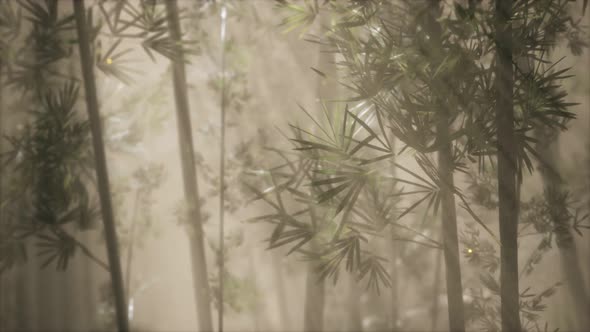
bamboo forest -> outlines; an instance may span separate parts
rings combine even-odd
[[[545,332],[590,331],[590,0],[0,0],[0,331],[238,332],[425,331]]]

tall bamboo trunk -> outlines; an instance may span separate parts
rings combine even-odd
[[[6,273],[0,273],[0,331],[3,331],[7,329],[5,325],[8,320],[5,310],[6,310],[6,301],[7,297],[5,293]],[[3,164],[4,163],[0,162],[0,232],[2,232],[3,225],[4,221],[3,214],[2,203],[4,198],[3,193],[3,185],[4,173]],[[2,73],[3,65],[0,59],[0,137],[3,137],[4,133],[3,128],[3,87],[1,86],[2,80]],[[0,153],[3,153],[3,139],[0,139]]]
[[[175,98],[178,135],[185,196],[188,209],[187,216],[192,223],[189,233],[191,252],[194,293],[196,303],[199,326],[199,331],[213,331],[210,303],[210,291],[205,253],[204,238],[198,192],[198,184],[194,156],[194,152],[188,96],[186,75],[184,63],[184,57],[179,47],[178,57],[173,62],[173,85]],[[165,1],[166,6],[168,27],[171,39],[181,44],[181,32],[179,18],[178,5],[176,0]]]
[[[218,276],[219,280],[218,297],[218,331],[223,332],[224,328],[224,278],[225,268],[224,264],[225,248],[224,238],[225,234],[225,191],[226,187],[225,178],[225,166],[226,158],[225,154],[226,144],[226,81],[225,75],[226,57],[226,47],[225,43],[226,29],[226,20],[227,14],[226,7],[222,5],[220,18],[221,22],[220,26],[221,34],[220,38],[221,42],[221,76],[220,111],[220,145],[219,188],[219,232],[218,236],[219,242],[219,257]]]
[[[288,331],[292,329],[288,307],[288,301],[287,297],[285,284],[284,279],[283,266],[280,254],[277,252],[272,252],[272,262],[273,276],[276,289],[280,318],[280,325],[282,329]]]
[[[431,331],[435,331],[438,324],[440,307],[439,302],[440,288],[440,284],[442,264],[442,252],[436,251],[435,254],[435,272],[433,280],[433,300],[431,308]]]
[[[80,304],[78,307],[81,312],[79,316],[82,326],[81,330],[95,330],[97,325],[97,310],[94,304],[97,300],[97,279],[96,274],[97,269],[95,264],[89,260],[85,259],[81,263],[83,269],[80,281],[79,291],[77,290],[78,297],[76,303]],[[85,233],[80,236],[84,243],[88,243],[91,238],[91,234]]]
[[[133,296],[132,285],[133,277],[132,279],[133,269],[134,253],[136,238],[136,231],[138,215],[139,205],[140,205],[141,189],[136,189],[133,205],[131,219],[131,225],[129,237],[129,243],[127,244],[125,268],[125,272],[124,275],[125,279],[124,283],[125,287],[125,298],[129,306],[129,311],[133,305],[134,305],[132,301]],[[130,328],[134,329],[133,328],[134,323],[133,320],[133,315],[128,315],[129,322]]]
[[[86,102],[92,136],[94,154],[96,165],[97,182],[106,241],[109,264],[115,302],[117,325],[119,331],[128,331],[127,311],[121,266],[119,258],[119,252],[109,185],[108,171],[105,150],[103,140],[95,80],[93,68],[93,56],[90,43],[85,10],[84,0],[73,0],[81,63],[85,92]]]
[[[307,266],[305,290],[304,317],[304,331],[310,332],[323,330],[324,310],[326,293],[325,284],[325,280],[320,280],[317,270],[316,262],[310,261]],[[334,79],[334,75],[336,74],[333,62],[333,55],[327,52],[325,45],[320,44],[319,48],[318,65],[318,69],[326,74],[326,77],[322,77],[318,78],[317,87],[317,96],[319,100],[326,99],[333,99],[337,94],[335,83],[328,81]],[[320,13],[320,36],[323,41],[323,37],[328,30],[330,22],[329,17],[324,13]],[[317,243],[312,240],[312,252],[317,253],[319,249]]]
[[[72,262],[68,269],[60,273],[58,272],[56,277],[57,291],[57,297],[58,299],[54,305],[58,308],[58,313],[56,314],[57,324],[57,330],[64,331],[72,331],[80,328],[78,325],[79,318],[82,314],[80,308],[75,306],[74,305],[79,293],[76,282],[77,277],[79,276],[83,268],[78,264]],[[67,68],[68,76],[75,77],[75,61],[68,61]],[[59,12],[62,16],[67,9],[61,6]],[[77,311],[77,315],[73,318],[70,316],[72,311]],[[66,15],[70,14],[69,10]]]
[[[363,316],[366,323],[364,327],[363,327],[365,331],[391,331],[390,324],[392,309],[389,305],[394,304],[391,297],[387,295],[387,289],[386,287],[378,292],[373,289],[367,289],[362,281],[358,281],[361,292],[366,298],[366,302],[362,306]],[[375,252],[388,254],[390,249],[391,242],[388,237],[384,236],[383,241],[379,241],[375,247]],[[389,280],[392,281],[393,277]],[[382,294],[381,291],[385,291]]]
[[[587,210],[590,214],[590,135],[587,134],[586,149],[587,147],[586,156],[587,160],[586,175],[586,180]],[[588,124],[586,133],[590,133],[590,114],[588,114]],[[590,255],[590,246],[586,245],[586,255]],[[586,285],[590,294],[590,283],[587,282]],[[588,66],[590,66],[590,57],[588,57]],[[587,96],[587,102],[590,102],[590,96]],[[589,271],[588,265],[586,265],[586,271]],[[589,21],[587,18],[587,22]]]
[[[304,326],[303,330],[306,332],[318,332],[323,330],[323,325],[325,301],[325,281],[319,279],[319,275],[317,272],[317,263],[311,260],[307,265],[305,292],[304,315]],[[318,249],[313,239],[312,242],[312,252],[317,253]]]
[[[89,275],[93,274],[91,270],[95,263],[85,257],[78,256],[72,263],[72,267],[76,266],[76,270],[67,282],[65,286],[68,290],[69,296],[66,305],[62,310],[61,318],[67,324],[67,328],[62,329],[65,331],[89,331],[95,329],[93,319],[96,308],[93,295],[96,285],[89,279]],[[89,243],[92,235],[87,232],[82,232],[79,239],[83,243]],[[72,311],[77,313],[73,319],[71,315]]]
[[[361,299],[362,293],[359,288],[359,285],[356,279],[354,274],[350,273],[346,281],[348,285],[348,298],[347,300],[348,304],[347,317],[348,315],[347,324],[345,331],[354,332],[362,332],[363,330],[361,308]]]
[[[399,314],[400,310],[399,306],[400,306],[398,285],[399,281],[399,267],[397,263],[401,256],[400,252],[401,248],[400,244],[396,240],[396,234],[394,229],[392,226],[390,230],[389,249],[390,271],[391,280],[390,299],[390,304],[389,327],[392,332],[398,331],[400,327],[399,325],[400,319]],[[392,177],[397,178],[396,166],[394,165],[395,157],[391,158],[392,172]],[[395,138],[391,138],[391,147],[392,151],[396,151],[396,143]]]
[[[450,331],[465,331],[465,323],[463,303],[463,292],[458,241],[456,209],[454,193],[451,188],[454,188],[453,165],[453,160],[451,146],[449,139],[449,126],[447,117],[443,116],[439,121],[437,128],[437,135],[440,142],[444,142],[442,147],[438,154],[438,163],[439,175],[441,179],[441,210],[443,241],[443,250],[445,263],[447,299],[448,303],[449,325]],[[444,107],[438,111],[444,111]]]
[[[9,330],[13,329],[19,331],[35,330],[38,326],[38,322],[37,297],[39,292],[38,277],[38,255],[30,255],[24,263],[15,267],[11,272],[11,284],[12,294],[9,305],[13,316],[9,326]],[[20,209],[16,212],[19,214],[17,218],[28,218],[24,209]],[[31,247],[30,243],[25,242],[23,244],[27,253],[34,251]]]
[[[551,206],[551,219],[556,230],[556,240],[560,253],[562,269],[566,277],[567,282],[567,286],[576,316],[577,325],[577,329],[581,331],[585,331],[590,329],[588,314],[590,311],[590,299],[588,291],[583,278],[584,274],[580,264],[581,262],[572,232],[567,225],[567,221],[562,218],[569,218],[566,208],[563,204],[556,200],[556,194],[560,195],[564,193],[561,180],[556,162],[559,158],[557,154],[558,142],[558,133],[554,136],[539,130],[537,133],[537,150],[547,165],[540,168],[544,186],[546,199]]]
[[[446,286],[449,322],[449,328],[452,332],[465,330],[465,322],[463,300],[463,292],[458,239],[456,207],[454,192],[454,161],[451,141],[449,136],[450,116],[448,108],[443,101],[438,101],[438,116],[436,128],[437,141],[439,145],[438,158],[438,171],[440,179],[441,216],[442,228],[443,250],[445,264]],[[441,37],[442,33],[440,24],[436,20],[439,15],[440,7],[439,1],[430,1],[427,11],[425,24],[431,35],[431,47],[430,51],[433,56],[432,61],[438,62],[440,57],[438,55],[442,47]]]
[[[391,232],[390,247],[390,254],[389,256],[391,269],[390,267],[391,284],[390,295],[390,304],[389,327],[392,332],[399,331],[400,326],[399,325],[399,303],[400,305],[399,296],[398,286],[399,280],[399,267],[397,263],[400,252],[399,254],[400,247],[398,243],[392,239],[395,237],[393,229]]]
[[[125,297],[129,303],[131,298],[132,290],[131,283],[132,285],[132,271],[134,256],[135,242],[138,213],[140,201],[141,193],[141,189],[137,189],[134,196],[134,201],[132,210],[131,221],[131,227],[129,237],[129,241],[126,252],[125,280],[125,287],[126,293]]]
[[[521,331],[519,313],[518,248],[517,244],[518,222],[517,169],[514,126],[513,95],[513,73],[512,30],[511,21],[513,0],[497,0],[495,5],[496,19],[495,25],[496,35],[496,54],[495,77],[496,103],[495,107],[497,134],[497,154],[498,168],[497,172],[499,192],[499,222],[501,249],[501,262],[500,285],[502,329],[506,332]]]
[[[587,210],[590,214],[590,135],[587,135],[588,139],[587,140],[587,150],[586,155],[588,163],[586,170],[587,178],[586,184],[587,204]],[[590,114],[588,114],[588,124],[587,133],[590,133]],[[590,255],[590,246],[586,245],[587,250],[586,251],[586,255]],[[586,282],[588,283],[585,284],[590,295],[590,283]],[[584,270],[588,271],[589,269],[586,261],[586,269]],[[590,97],[589,99],[588,97],[589,101],[590,103]],[[589,64],[590,66],[590,62],[589,60]]]

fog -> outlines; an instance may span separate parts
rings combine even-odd
[[[277,0],[179,0],[151,1],[86,1],[86,21],[101,28],[91,43],[97,96],[107,165],[129,329],[133,331],[205,331],[196,299],[204,293],[195,286],[199,267],[195,209],[198,204],[209,287],[211,331],[219,331],[220,317],[225,331],[449,331],[448,279],[454,276],[445,269],[443,212],[431,209],[440,203],[416,203],[421,196],[396,192],[414,192],[420,175],[432,183],[420,163],[421,154],[396,131],[392,122],[381,126],[379,95],[360,99],[343,42],[336,32],[343,8],[364,8],[364,1],[285,1],[316,12],[314,19],[300,18],[296,27],[285,19],[299,12]],[[75,20],[67,21],[58,36],[70,53],[52,62],[41,63],[40,76],[32,76],[28,85],[18,80],[31,56],[26,46],[42,42],[29,36],[40,8],[63,18],[75,12],[70,1],[0,1],[1,54],[0,71],[2,152],[0,250],[0,331],[119,331],[108,251],[95,166],[86,174],[70,164],[74,160],[94,166],[96,149],[88,131],[82,148],[63,158],[66,171],[78,174],[61,178],[43,168],[61,147],[47,148],[47,159],[28,150],[21,139],[38,130],[38,113],[50,108],[37,89],[59,89],[68,76],[79,88],[72,121],[86,121],[88,107]],[[590,82],[588,49],[574,56],[565,37],[559,37],[554,49],[541,57],[560,68],[570,67],[572,76],[556,83],[567,93],[567,110],[576,115],[546,145],[552,144],[551,167],[562,181],[559,188],[571,194],[567,200],[572,225],[568,245],[556,243],[560,228],[550,211],[542,211],[549,175],[543,171],[544,160],[533,155],[530,170],[523,164],[518,189],[518,285],[522,331],[587,331],[590,293],[588,226],[590,117]],[[511,331],[501,324],[499,280],[501,271],[498,193],[477,191],[498,188],[496,157],[482,172],[475,158],[460,157],[467,167],[454,173],[458,258],[465,327],[467,331]],[[46,188],[37,179],[55,179],[64,187],[80,175],[95,217],[76,217],[66,223],[38,221],[38,203]],[[161,30],[140,35],[140,20],[129,19],[142,9],[147,23],[151,14],[162,19],[162,36],[168,36],[166,2],[178,2],[184,50],[185,65],[164,55],[169,45],[151,47],[144,41]],[[173,63],[184,67],[199,201],[187,202],[187,186],[180,145],[188,139],[179,132],[178,81]],[[337,179],[358,156],[355,167],[380,165],[384,177],[370,178],[360,194],[346,186],[336,192]],[[344,239],[360,236],[358,254],[345,252],[334,274],[322,267],[339,242],[340,231]],[[351,130],[348,144],[359,149],[346,158],[310,144],[346,143],[339,131]],[[366,1],[380,20],[398,22],[395,10],[381,3],[408,3],[404,1]],[[63,236],[63,230],[78,242],[52,242],[58,256],[52,260],[42,253],[45,236]],[[567,14],[587,28],[589,17],[580,0],[569,5]],[[116,36],[109,21],[121,4],[121,26],[134,21],[130,29]],[[220,176],[224,177],[223,254],[220,258]],[[452,17],[453,3],[465,6],[473,1],[442,1],[440,15]],[[219,266],[223,259],[223,316],[219,316]],[[10,11],[21,15],[19,32],[11,32]],[[387,201],[395,202],[387,221],[377,220]],[[79,202],[82,193],[68,189],[66,202]],[[384,270],[362,270],[373,258]],[[482,12],[491,11],[493,1],[479,1]],[[316,227],[316,222],[327,225],[308,238],[305,232]],[[441,165],[436,153],[427,152],[433,167]],[[468,144],[457,138],[455,153]],[[387,151],[382,147],[389,138],[396,143]],[[477,193],[494,202],[486,208]],[[455,131],[461,120],[451,120],[448,127]],[[57,219],[66,218],[68,209],[56,213]],[[400,89],[415,93],[404,80]],[[66,255],[66,267],[60,268],[60,255]],[[443,36],[455,33],[443,24]],[[325,165],[302,167],[318,160]],[[350,227],[338,222],[349,217]],[[384,89],[395,79],[384,79]],[[388,156],[370,163],[380,153]],[[221,171],[221,144],[225,145]],[[379,74],[370,68],[367,76]]]

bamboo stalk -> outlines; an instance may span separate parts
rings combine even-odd
[[[315,262],[310,261],[307,266],[305,290],[304,317],[304,326],[303,330],[306,332],[312,332],[323,331],[323,324],[325,305],[325,280],[319,280],[319,276],[317,272],[317,266]],[[317,253],[318,249],[315,241],[312,239],[311,245],[312,247],[312,252]]]
[[[266,309],[263,303],[261,306],[261,302],[257,297],[254,301],[253,315],[252,319],[253,331],[261,331],[268,330],[267,318]],[[257,265],[255,257],[257,256],[255,251],[251,246],[247,248],[248,266],[248,276],[252,280],[254,285],[254,289],[259,290],[260,285],[257,279],[258,274],[256,270]]]
[[[273,280],[276,286],[276,290],[279,309],[280,319],[282,329],[287,330],[292,330],[287,302],[287,296],[285,286],[285,278],[283,273],[281,257],[279,253],[273,251],[272,255]]]
[[[390,253],[391,279],[391,290],[390,297],[391,295],[390,304],[391,302],[389,325],[392,332],[399,331],[400,311],[399,291],[398,287],[399,281],[399,267],[397,263],[401,258],[401,247],[398,241],[396,241],[397,236],[394,227],[390,227],[390,233],[391,237],[389,240],[390,247],[389,249]],[[395,157],[391,157],[392,173],[392,177],[397,178],[397,173],[395,163]],[[391,147],[392,151],[396,151],[396,142],[394,136],[391,139]],[[394,184],[395,187],[398,184]]]
[[[437,129],[437,134],[443,143],[443,147],[438,154],[438,166],[441,179],[441,210],[443,241],[443,249],[445,264],[447,295],[450,331],[465,331],[465,323],[463,303],[463,292],[458,241],[456,209],[454,194],[451,188],[454,188],[453,165],[451,146],[448,136],[449,132],[447,117],[443,117],[439,122]]]
[[[444,255],[446,276],[447,294],[449,318],[450,331],[464,331],[465,327],[465,322],[463,306],[463,290],[460,266],[458,241],[456,209],[454,195],[451,189],[454,185],[451,146],[448,140],[448,125],[445,118],[438,127],[438,136],[442,138],[445,143],[438,155],[438,165],[442,183],[441,198],[441,211]]]
[[[225,6],[222,6],[221,13],[221,80],[220,115],[220,170],[219,189],[220,193],[219,200],[219,267],[219,272],[218,317],[218,331],[223,332],[224,298],[224,242],[225,222],[224,218],[225,214],[225,148],[226,135],[225,133],[226,127],[226,87],[225,76],[226,56],[225,47],[226,17],[227,14]]]
[[[521,331],[519,312],[518,248],[517,239],[518,216],[517,171],[514,126],[513,91],[514,80],[513,75],[512,27],[510,21],[512,14],[513,0],[497,0],[495,6],[496,20],[495,24],[496,38],[496,56],[495,75],[496,103],[495,107],[497,132],[498,168],[497,172],[499,191],[499,222],[501,249],[500,295],[501,305],[502,331]]]
[[[570,229],[566,226],[567,222],[563,218],[569,218],[568,212],[562,202],[555,201],[556,195],[563,195],[562,181],[559,175],[556,162],[558,159],[557,152],[559,133],[555,137],[540,130],[537,130],[537,137],[539,141],[537,144],[537,150],[542,157],[547,166],[540,167],[546,198],[551,207],[551,219],[556,230],[555,235],[561,259],[561,265],[567,280],[567,286],[571,298],[579,330],[588,330],[590,326],[587,314],[590,310],[590,300],[586,286],[583,279],[583,271],[580,265],[579,256],[574,237]]]
[[[7,321],[5,310],[5,300],[7,297],[5,294],[4,290],[7,278],[5,273],[0,273],[0,332],[6,329],[5,325]],[[3,87],[1,86],[2,80],[3,63],[0,58],[0,137],[4,136],[3,125]],[[0,162],[0,232],[4,222],[2,204],[3,206],[3,185],[4,173],[3,162]],[[0,153],[4,152],[3,151],[3,140],[0,140]]]
[[[400,305],[398,285],[399,281],[399,266],[397,266],[397,262],[400,248],[399,244],[394,239],[394,233],[392,229],[392,237],[389,242],[390,242],[391,278],[391,286],[390,299],[391,303],[389,323],[390,327],[390,330],[395,332],[399,330],[398,321],[399,323],[399,303]]]
[[[111,278],[115,300],[115,307],[118,330],[124,332],[129,330],[127,315],[127,311],[121,266],[119,258],[119,252],[109,185],[108,171],[102,133],[101,124],[93,66],[93,57],[91,50],[85,11],[84,0],[73,0],[81,63],[82,72],[84,83],[87,108],[91,130],[95,157],[97,181],[104,227]]]
[[[587,135],[587,142],[586,140],[587,147],[586,156],[587,160],[586,177],[586,187],[587,203],[586,201],[587,206],[587,210],[590,214],[590,135]],[[590,133],[590,114],[587,114],[588,118],[588,124],[586,133]],[[590,255],[590,246],[586,245],[586,255]],[[588,288],[588,294],[590,294],[590,283],[585,283]],[[587,101],[590,105],[590,94],[587,98]],[[589,55],[587,65],[590,66],[590,57]],[[586,265],[586,270],[588,270],[588,265]],[[586,19],[587,23],[590,20]]]
[[[129,244],[127,250],[127,258],[125,272],[125,286],[126,292],[125,297],[129,303],[131,295],[131,284],[132,280],[131,276],[132,272],[132,265],[134,253],[135,233],[136,232],[137,216],[139,206],[140,190],[141,189],[137,189],[135,195],[134,203],[133,212],[131,219],[131,223],[130,236]]]
[[[357,332],[363,332],[361,306],[361,296],[362,294],[359,288],[359,285],[357,281],[354,273],[349,273],[347,280],[348,292],[348,313],[347,311],[348,319],[348,325],[344,331]]]
[[[190,242],[194,290],[199,326],[199,331],[213,331],[210,303],[210,295],[202,223],[198,192],[198,183],[195,164],[191,121],[190,116],[186,76],[183,51],[179,48],[179,55],[173,62],[173,84],[175,99],[178,134],[185,198],[188,206],[187,217],[192,222],[189,237]],[[170,36],[180,47],[181,39],[181,33],[177,0],[165,1]]]
[[[463,297],[463,291],[458,240],[456,206],[454,191],[454,161],[450,136],[449,132],[450,118],[449,110],[443,102],[438,102],[438,117],[436,127],[437,140],[441,146],[438,152],[438,171],[440,178],[441,213],[443,249],[445,267],[449,322],[450,331],[465,331],[465,324]],[[440,51],[442,33],[440,24],[436,21],[437,11],[439,11],[439,1],[431,1],[426,14],[426,24],[431,35],[432,51],[433,55]],[[433,60],[438,61],[435,56]]]
[[[438,323],[439,309],[440,280],[440,276],[442,267],[442,257],[441,252],[437,251],[435,254],[435,273],[433,281],[433,301],[431,309],[431,331],[434,331],[436,328]]]
[[[317,271],[317,262],[309,261],[307,265],[305,291],[304,314],[304,331],[308,332],[317,331],[322,331],[324,327],[324,320],[326,295],[325,280],[321,280]],[[325,45],[319,44],[318,69],[324,72],[328,78],[323,77],[319,77],[317,81],[316,94],[318,100],[334,98],[337,94],[337,89],[332,82],[328,81],[334,79],[335,69],[332,63],[333,59],[333,55],[327,52]],[[322,12],[319,17],[319,22],[320,38],[324,36],[328,30],[329,22],[329,16]],[[318,242],[314,239],[311,239],[311,250],[315,253],[319,253],[320,249]],[[309,205],[311,216],[314,220],[313,224],[317,224],[319,221],[315,214],[313,206]],[[335,235],[338,236],[344,223],[344,217]],[[344,216],[348,213],[345,211]]]

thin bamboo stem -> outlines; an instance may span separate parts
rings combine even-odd
[[[7,329],[5,325],[8,319],[7,319],[5,311],[6,310],[6,306],[5,299],[8,297],[4,294],[4,290],[7,278],[5,273],[0,273],[0,331]],[[3,212],[3,208],[2,210],[4,195],[3,196],[4,172],[4,163],[0,161],[0,228],[2,228],[4,223]],[[3,125],[3,87],[1,86],[2,80],[3,64],[0,59],[0,137],[4,136]],[[3,151],[3,140],[0,140],[0,153],[4,152]]]
[[[516,151],[514,143],[514,125],[513,92],[514,80],[513,75],[512,26],[510,22],[512,14],[513,0],[498,0],[495,5],[496,19],[495,25],[496,37],[496,60],[495,73],[496,103],[495,108],[497,133],[498,167],[497,171],[499,196],[499,222],[501,249],[500,295],[501,305],[502,330],[505,332],[521,330],[519,311],[518,249],[517,237],[518,225],[518,217],[517,172]]]
[[[219,189],[220,193],[219,200],[219,274],[219,287],[218,331],[223,332],[224,298],[224,251],[225,215],[225,172],[226,124],[226,87],[225,76],[226,58],[225,45],[226,23],[226,7],[222,5],[221,14],[221,86],[220,109],[220,170]]]
[[[129,303],[130,300],[131,288],[132,277],[131,279],[132,269],[132,265],[134,253],[135,234],[137,221],[137,216],[139,205],[140,191],[138,188],[135,195],[134,203],[133,212],[131,219],[131,223],[130,238],[127,250],[127,255],[125,277],[126,295],[125,297]]]
[[[399,280],[399,267],[397,263],[400,252],[400,248],[399,244],[394,241],[393,238],[395,234],[393,230],[391,230],[392,239],[390,243],[391,285],[390,299],[391,303],[390,320],[389,324],[391,331],[395,332],[399,330],[399,313],[400,309],[399,292],[398,286]]]
[[[566,226],[568,221],[563,218],[570,218],[566,205],[563,207],[563,202],[555,201],[555,196],[563,193],[562,182],[558,172],[556,161],[558,157],[557,152],[559,137],[553,137],[541,129],[537,131],[538,142],[537,147],[538,152],[543,158],[547,166],[540,167],[545,191],[545,197],[550,205],[551,217],[555,230],[556,240],[559,249],[561,260],[561,265],[567,280],[569,294],[571,298],[577,323],[577,329],[582,330],[587,330],[590,326],[590,322],[586,314],[590,311],[590,299],[588,296],[588,291],[583,278],[583,271],[580,265],[579,256],[574,237],[570,229]]]
[[[305,291],[304,316],[304,326],[303,331],[310,332],[322,331],[324,325],[325,295],[325,280],[320,280],[317,270],[317,262],[311,261],[307,263]],[[319,252],[319,249],[314,238],[311,241],[311,250],[315,253]]]
[[[276,288],[277,297],[279,309],[281,328],[285,330],[289,330],[292,329],[291,324],[289,317],[289,313],[287,303],[287,294],[286,296],[284,277],[282,266],[281,255],[275,251],[272,255],[272,261],[273,277]]]
[[[194,290],[199,326],[199,331],[208,332],[213,330],[210,303],[210,292],[206,259],[201,210],[199,202],[198,185],[194,156],[194,151],[186,75],[184,63],[184,57],[181,47],[181,34],[178,5],[177,0],[165,1],[168,26],[171,39],[176,42],[178,49],[178,56],[173,61],[172,70],[179,144],[185,197],[188,209],[187,218],[192,223],[189,232]]]
[[[84,81],[87,109],[89,115],[96,165],[97,181],[107,246],[107,250],[114,295],[118,330],[124,332],[129,330],[123,281],[114,216],[111,199],[107,163],[103,140],[100,115],[96,89],[93,64],[85,9],[84,0],[73,0],[82,71]]]
[[[439,304],[440,286],[440,282],[442,266],[442,257],[441,252],[435,252],[435,272],[433,282],[433,300],[431,310],[431,326],[430,330],[435,331],[438,322],[439,312],[440,307]]]
[[[438,171],[440,178],[440,187],[443,250],[445,265],[447,300],[448,304],[449,327],[450,331],[465,331],[465,323],[462,278],[461,274],[455,197],[454,192],[454,162],[451,139],[449,131],[450,119],[449,109],[442,102],[438,102],[439,113],[436,128],[437,140],[440,146],[438,153]],[[426,25],[431,34],[432,52],[435,56],[441,47],[442,30],[440,25],[435,19],[440,6],[438,1],[431,1],[426,18]],[[433,60],[438,61],[436,55]]]

